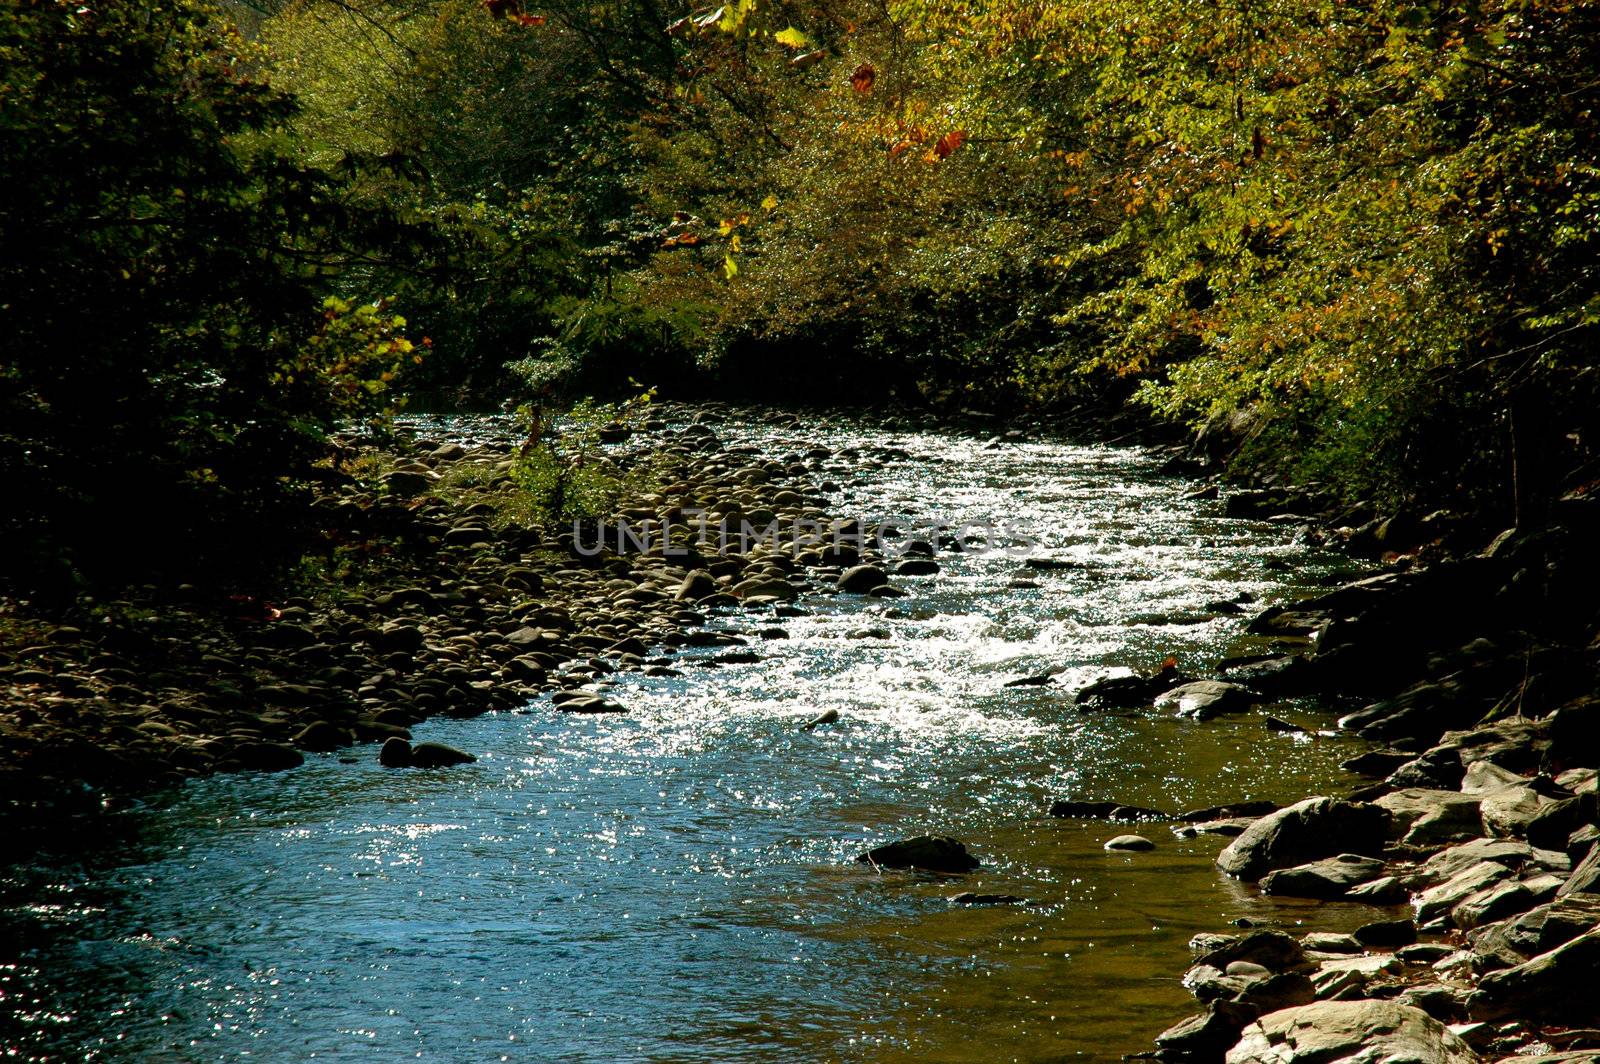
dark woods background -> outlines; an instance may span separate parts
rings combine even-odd
[[[335,424],[412,406],[484,408],[636,391],[820,402],[896,400],[935,411],[1135,409],[1198,430],[1231,465],[1381,506],[1452,507],[1529,520],[1555,496],[1596,482],[1594,337],[1600,314],[1600,177],[1596,141],[1600,8],[1580,2],[1443,3],[1219,0],[729,2],[726,6],[447,0],[328,0],[214,8],[198,0],[6,0],[0,14],[0,450],[2,567],[20,587],[258,564],[288,541]]]

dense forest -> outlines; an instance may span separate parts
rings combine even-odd
[[[197,542],[253,546],[279,535],[298,485],[317,475],[330,429],[397,408],[493,408],[658,387],[665,394],[1047,412],[1126,409],[1193,430],[1233,466],[1387,506],[1477,508],[1517,517],[1599,477],[1592,413],[1600,392],[1590,356],[1600,318],[1600,160],[1596,132],[1600,7],[1577,0],[1363,0],[985,0],[740,0],[694,10],[647,0],[319,0],[213,7],[201,0],[7,0],[0,31],[0,316],[0,467],[8,484],[0,547],[18,574],[87,566],[107,528],[148,557],[193,560]]]

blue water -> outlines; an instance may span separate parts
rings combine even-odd
[[[1177,840],[1163,825],[1146,825],[1154,853],[1106,854],[1100,844],[1127,828],[1050,820],[1043,812],[1055,797],[1106,798],[1176,808],[1253,796],[1287,800],[1352,784],[1336,766],[1357,749],[1341,737],[1297,738],[1267,731],[1266,712],[1328,726],[1327,712],[1296,702],[1196,725],[1149,710],[1080,715],[1070,690],[1121,665],[1153,665],[1169,654],[1199,671],[1243,631],[1233,616],[1196,625],[1148,623],[1244,591],[1275,602],[1329,578],[1343,563],[1298,544],[1293,525],[1227,519],[1136,449],[1033,442],[992,451],[959,432],[886,433],[853,421],[795,431],[752,419],[717,426],[727,441],[795,457],[814,445],[864,448],[864,458],[824,462],[815,479],[839,482],[831,512],[872,518],[895,513],[1010,522],[1045,554],[1086,563],[1081,570],[1031,574],[1039,589],[1012,589],[1016,558],[945,554],[940,576],[900,579],[910,597],[888,602],[813,596],[803,618],[728,613],[712,623],[738,631],[781,625],[789,639],[750,642],[765,660],[659,678],[619,675],[607,694],[631,708],[626,717],[564,717],[540,700],[518,711],[421,725],[415,733],[475,752],[478,763],[436,773],[382,770],[371,747],[311,757],[299,771],[205,779],[19,861],[3,881],[3,1036],[17,1059],[202,1060],[325,1058],[554,1061],[1099,1060],[1142,1049],[1191,1004],[1178,984],[1189,936],[1237,916],[1293,922],[1313,912],[1227,881],[1210,864],[1222,839]],[[960,880],[873,871],[851,859],[873,844],[930,830],[963,838],[986,866]],[[952,907],[947,897],[965,889],[1022,895],[1028,906]],[[1051,687],[1005,688],[1008,678],[1058,669]],[[802,734],[796,726],[831,707],[841,723]],[[890,629],[890,640],[848,637],[864,626]],[[910,453],[867,468],[884,446]],[[1320,907],[1319,926],[1342,919],[1338,907]],[[461,435],[492,431],[483,423],[453,423]]]

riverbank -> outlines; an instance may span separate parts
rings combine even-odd
[[[619,669],[667,676],[679,647],[726,647],[726,661],[740,660],[745,637],[700,630],[710,610],[741,606],[780,606],[814,586],[895,595],[878,553],[855,522],[833,522],[813,472],[825,449],[785,458],[725,449],[712,426],[693,418],[673,428],[664,421],[592,460],[645,473],[597,531],[605,543],[575,541],[571,525],[536,529],[519,523],[510,428],[469,445],[421,433],[382,447],[346,440],[340,469],[327,471],[311,504],[326,548],[302,584],[274,600],[185,586],[136,590],[115,601],[83,600],[65,614],[43,616],[19,602],[6,603],[0,661],[0,717],[6,754],[0,766],[0,800],[18,820],[104,807],[197,777],[243,770],[274,771],[300,766],[305,754],[411,739],[410,727],[432,717],[467,717],[521,706],[550,691],[562,713],[605,713],[625,710],[582,686]],[[619,543],[614,536],[631,516],[635,538]]]
[[[1390,571],[1254,617],[1245,653],[1224,664],[1222,684],[1242,681],[1247,691],[1366,696],[1367,706],[1340,718],[1339,726],[1381,745],[1346,764],[1374,782],[1349,795],[1315,796],[1260,818],[1235,818],[1208,827],[1235,837],[1218,858],[1218,868],[1267,894],[1371,905],[1373,918],[1350,934],[1268,928],[1224,929],[1196,936],[1184,984],[1206,1008],[1156,1037],[1155,1059],[1256,1064],[1338,1059],[1589,1061],[1600,1054],[1600,1003],[1591,982],[1600,951],[1600,825],[1596,794],[1600,749],[1600,619],[1596,606],[1600,505],[1579,492],[1561,500],[1547,526],[1501,532],[1481,550],[1463,555],[1421,522],[1362,533],[1412,547]]]

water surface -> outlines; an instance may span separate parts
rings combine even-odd
[[[1357,748],[1339,737],[1297,738],[1266,730],[1266,712],[1328,727],[1327,712],[1293,702],[1199,725],[1146,710],[1081,715],[1069,692],[1114,667],[1176,658],[1198,672],[1243,631],[1239,617],[1168,625],[1242,592],[1277,602],[1337,575],[1341,562],[1297,544],[1294,526],[1227,519],[1136,449],[1033,442],[991,450],[960,432],[892,433],[840,420],[793,431],[748,418],[717,426],[726,441],[797,459],[817,444],[862,455],[825,461],[815,478],[837,482],[833,513],[871,518],[904,513],[1010,524],[1081,569],[1034,574],[1038,589],[1012,589],[1016,558],[945,554],[940,576],[900,580],[910,597],[890,602],[815,596],[801,619],[723,615],[713,623],[744,631],[780,623],[791,638],[758,643],[765,661],[658,678],[621,676],[611,694],[633,710],[627,717],[572,718],[537,702],[520,712],[420,725],[415,734],[476,752],[478,763],[446,772],[385,772],[367,747],[356,765],[314,754],[300,771],[206,779],[9,870],[4,885],[3,1037],[21,1059],[375,1059],[565,1061],[1023,1060],[1108,1059],[1140,1049],[1193,1005],[1178,983],[1190,935],[1238,917],[1294,923],[1314,911],[1228,881],[1211,866],[1222,839],[1181,840],[1153,824],[1154,853],[1108,854],[1102,842],[1128,828],[1053,820],[1043,814],[1053,798],[1111,799],[1175,809],[1249,797],[1285,800],[1353,785],[1336,767]],[[960,879],[872,871],[851,859],[874,843],[931,830],[965,839],[985,867]],[[1026,896],[1028,905],[968,909],[946,899],[964,890]],[[1361,910],[1319,906],[1318,927],[1357,923]],[[1007,679],[1057,669],[1049,688],[1005,688]],[[840,724],[800,734],[796,725],[834,707]],[[848,637],[864,627],[889,629],[889,640]],[[453,423],[452,432],[482,435],[487,424]]]

